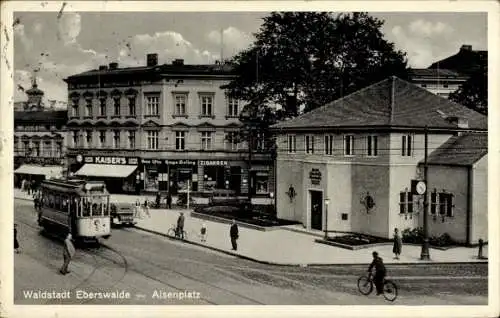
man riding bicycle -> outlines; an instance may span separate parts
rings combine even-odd
[[[377,252],[373,252],[372,254],[373,256],[373,260],[368,269],[368,272],[371,274],[373,268],[375,268],[375,274],[373,278],[373,281],[376,287],[377,292],[377,296],[383,294],[383,289],[384,281],[386,274],[386,269],[384,264],[382,258],[379,257]]]

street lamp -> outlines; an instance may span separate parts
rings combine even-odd
[[[329,200],[327,197],[325,200],[325,230],[324,237],[326,241],[328,238],[328,210]]]

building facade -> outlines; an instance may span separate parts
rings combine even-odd
[[[46,109],[42,103],[42,98],[44,94],[38,87],[34,78],[32,88],[26,91],[29,99],[25,102],[18,102],[17,108],[14,112],[14,137],[13,144],[14,154],[15,186],[20,187],[22,179],[37,181],[52,177],[62,177],[65,172],[66,163],[65,159],[66,145],[66,132],[67,112],[64,110],[58,110]]]
[[[391,237],[394,228],[414,228],[422,225],[423,205],[423,196],[411,193],[411,180],[423,179],[423,169],[419,164],[425,157],[425,135],[427,130],[429,155],[458,133],[471,131],[487,133],[487,117],[435,95],[415,85],[394,77],[373,85],[291,120],[276,124],[273,128],[277,136],[277,209],[279,218],[298,221],[310,229],[362,233],[387,238]],[[454,224],[459,210],[448,222]],[[433,188],[433,180],[429,180],[428,188]]]
[[[67,78],[69,105],[69,157],[72,174],[105,179],[111,192],[146,192],[169,191],[174,194],[186,190],[189,182],[191,192],[200,195],[209,195],[215,189],[232,189],[235,195],[245,195],[249,190],[257,196],[268,196],[274,189],[273,165],[269,154],[256,149],[253,155],[252,170],[248,171],[248,151],[246,143],[237,143],[234,134],[240,129],[239,114],[244,105],[240,101],[229,98],[220,87],[234,78],[227,65],[187,65],[181,60],[176,60],[171,64],[158,65],[157,54],[148,54],[146,67],[121,68],[115,63]]]
[[[469,77],[451,70],[435,68],[437,69],[410,69],[409,72],[411,82],[427,90],[432,93],[447,99],[451,93],[457,90]]]

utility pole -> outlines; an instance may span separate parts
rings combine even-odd
[[[424,181],[426,186],[426,190],[424,196],[424,201],[423,222],[423,229],[424,235],[421,253],[421,260],[430,260],[429,247],[428,222],[428,192],[429,188],[428,183],[428,128],[429,127],[425,126],[424,131],[424,140],[425,146],[424,144],[425,149],[424,158]]]

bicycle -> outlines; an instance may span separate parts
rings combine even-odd
[[[364,275],[358,278],[358,284],[357,282],[358,290],[364,295],[369,295],[373,291],[374,285],[372,272],[368,276]],[[385,299],[392,302],[396,300],[398,294],[398,290],[397,286],[394,282],[390,280],[384,279],[383,288],[383,295]]]
[[[167,236],[174,237],[178,239],[181,239],[181,237],[180,233],[178,233],[177,227],[178,226],[174,225],[167,231]],[[182,232],[182,235],[183,233],[182,239],[187,240],[187,233],[184,229]]]

